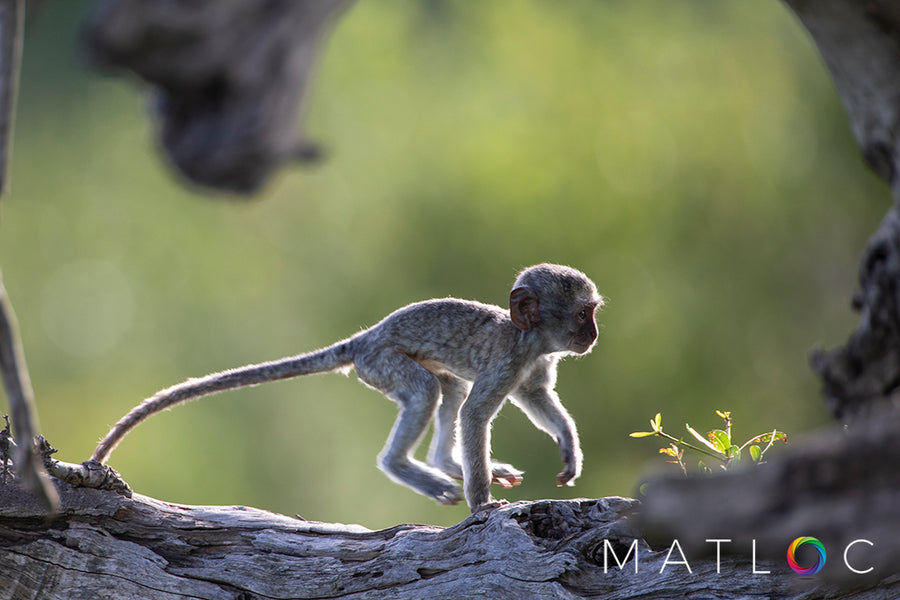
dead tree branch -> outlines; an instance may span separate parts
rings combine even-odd
[[[19,80],[24,32],[25,0],[1,0],[0,5],[0,197],[6,192],[9,186],[8,175],[9,164],[11,157],[12,145]]]
[[[313,66],[328,30],[353,0],[294,0],[290,2],[222,2],[218,0],[160,3],[153,0],[99,0],[87,25],[86,44],[91,61],[96,67],[135,74],[150,85],[154,94],[159,139],[172,164],[193,183],[238,193],[252,193],[260,188],[275,169],[287,161],[311,161],[320,155],[318,148],[300,135],[297,122]]]
[[[32,388],[13,310],[0,276],[0,372],[9,402],[16,444],[15,461],[17,474],[38,497],[45,511],[57,510],[59,502],[54,488],[49,482],[48,477],[41,461],[34,450],[33,442],[37,418]]]

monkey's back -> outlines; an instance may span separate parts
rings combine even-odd
[[[413,303],[393,312],[372,328],[361,333],[355,341],[365,346],[367,351],[393,351],[405,354],[432,370],[444,369],[472,381],[489,358],[497,356],[500,349],[514,346],[518,331],[510,318],[508,311],[498,306],[473,301],[450,298],[442,298]]]

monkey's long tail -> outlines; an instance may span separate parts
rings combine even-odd
[[[190,400],[236,388],[258,385],[262,383],[311,374],[347,369],[353,365],[352,338],[317,351],[263,363],[249,365],[219,372],[198,378],[192,378],[158,392],[135,407],[115,424],[94,450],[92,459],[104,463],[118,444],[132,429],[154,414]]]

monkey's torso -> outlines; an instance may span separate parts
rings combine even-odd
[[[529,345],[521,343],[521,333],[511,321],[508,310],[495,305],[452,298],[443,298],[414,303],[395,311],[371,328],[360,333],[351,340],[354,347],[353,354],[369,356],[383,352],[401,352],[434,373],[447,372],[473,382],[487,365],[497,369],[497,357],[507,355],[510,363],[521,364],[521,353],[529,353]]]

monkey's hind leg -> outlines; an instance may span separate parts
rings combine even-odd
[[[456,480],[463,480],[462,466],[458,455],[454,455],[457,445],[458,411],[470,389],[468,382],[449,373],[437,375],[441,386],[441,399],[435,418],[434,432],[428,454],[428,463]],[[509,464],[492,461],[491,466],[492,483],[498,484],[505,489],[519,485],[523,479],[523,472]]]
[[[399,412],[385,447],[378,456],[378,467],[392,479],[442,504],[455,504],[462,499],[461,489],[450,477],[411,456],[422,440],[429,423],[434,416],[440,399],[440,384],[436,376],[407,356],[391,351],[385,351],[374,360],[370,359],[357,360],[355,365],[358,377],[366,384],[380,391],[398,404]]]
[[[468,392],[469,387],[467,382],[448,373],[443,373],[437,376],[441,386],[441,397],[434,423],[434,430],[428,453],[428,464],[440,470],[451,477],[462,481],[462,467],[457,451],[458,412]]]

